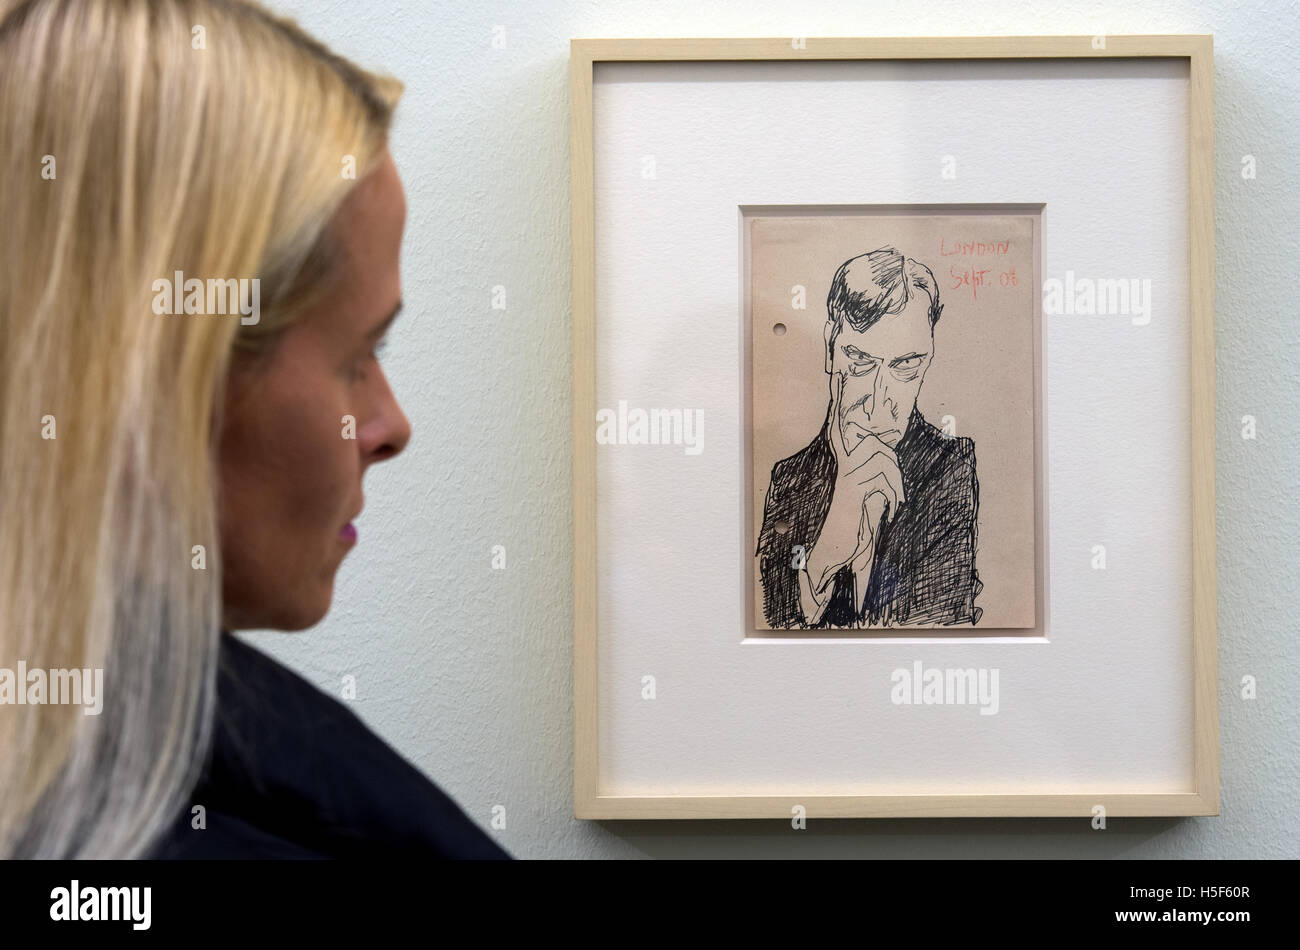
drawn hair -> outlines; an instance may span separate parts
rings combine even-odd
[[[140,857],[167,831],[198,780],[210,740],[222,604],[215,447],[227,373],[241,353],[258,353],[319,294],[330,256],[328,224],[345,196],[381,159],[402,83],[358,69],[283,19],[246,0],[0,0],[0,202],[5,226],[0,268],[0,519],[0,669],[103,670],[102,712],[90,716],[76,704],[0,705],[0,857]],[[158,316],[151,307],[153,281],[179,271],[193,276],[260,279],[263,319],[247,326],[229,317]],[[206,569],[195,569],[195,545],[205,547]],[[344,177],[345,157],[355,158],[356,175]]]
[[[913,290],[923,290],[929,297],[928,319],[932,331],[942,311],[937,281],[929,268],[916,260],[907,258],[892,246],[887,246],[845,261],[838,269],[833,277],[827,300],[827,316],[835,325],[830,341],[832,346],[846,319],[855,331],[862,332],[877,322],[883,315],[900,313],[909,302]],[[849,286],[851,276],[856,288]],[[862,272],[869,267],[869,273]]]

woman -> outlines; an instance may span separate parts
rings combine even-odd
[[[330,606],[335,571],[355,542],[365,469],[401,453],[411,431],[375,357],[376,347],[400,305],[399,255],[406,200],[386,142],[401,83],[360,70],[283,20],[241,0],[0,0],[0,217],[5,225],[0,267],[0,525],[0,668],[51,671],[103,671],[99,710],[26,693],[26,704],[0,705],[0,857],[302,857],[407,854],[459,857],[507,856],[463,812],[339,703],[226,632],[242,628],[302,629],[320,621]]]

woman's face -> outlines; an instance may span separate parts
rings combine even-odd
[[[269,628],[298,630],[318,622],[330,608],[335,571],[358,538],[353,524],[363,507],[362,479],[368,466],[399,454],[409,439],[410,427],[376,358],[375,349],[401,303],[399,254],[406,213],[404,192],[391,156],[385,152],[376,170],[353,188],[332,222],[341,260],[328,297],[290,326],[264,360],[232,370],[227,389],[219,445],[219,509],[223,579],[223,625],[226,629]]]

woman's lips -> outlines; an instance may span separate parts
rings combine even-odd
[[[351,522],[340,529],[339,536],[341,540],[348,544],[355,544],[358,538],[357,529]]]

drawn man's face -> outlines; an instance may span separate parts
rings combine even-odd
[[[834,328],[834,322],[826,322],[824,335],[827,345],[826,370],[829,375],[832,406],[837,388],[842,384],[839,425],[850,453],[867,433],[877,436],[893,449],[904,435],[927,369],[933,356],[933,336],[928,316],[930,298],[923,292],[915,292],[901,313],[884,315],[865,331],[858,332],[845,319],[831,348],[830,338]]]

